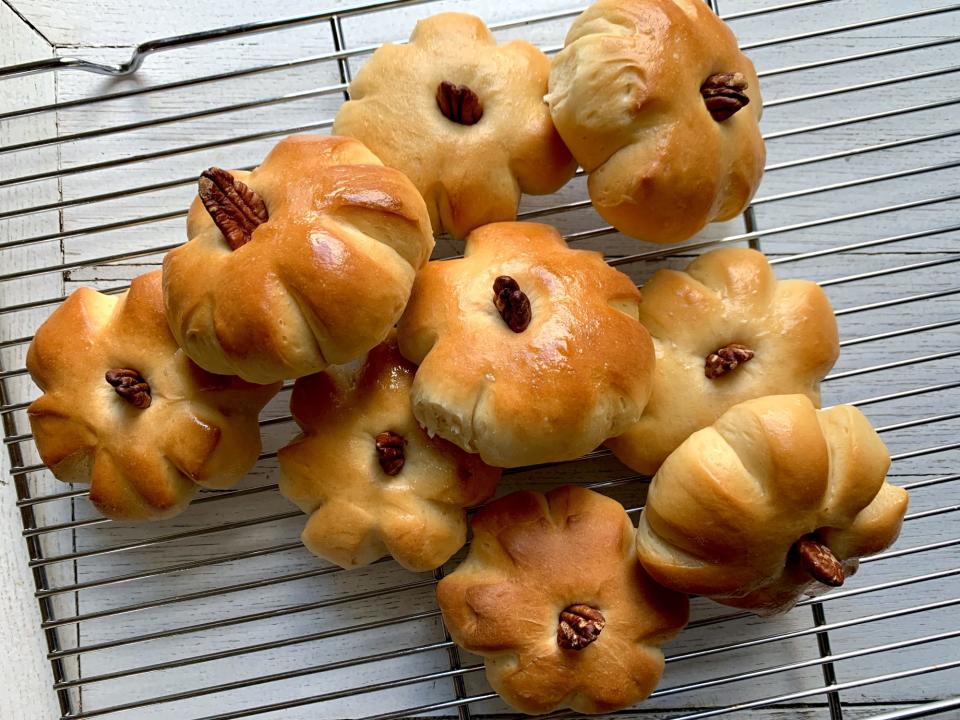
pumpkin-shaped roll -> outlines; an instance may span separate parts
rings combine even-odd
[[[766,151],[759,128],[762,104],[756,72],[750,60],[739,51],[734,34],[702,0],[599,0],[575,20],[567,35],[564,49],[555,57],[550,76],[547,100],[557,129],[581,166],[589,173],[588,190],[596,211],[623,233],[660,244],[681,241],[699,232],[707,223],[733,218],[746,207],[762,177]]]
[[[652,395],[641,419],[626,432],[606,443],[619,459],[636,471],[652,475],[668,455],[693,432],[711,424],[730,407],[742,401],[773,394],[803,394],[820,407],[820,382],[834,365],[840,351],[836,319],[825,292],[813,281],[794,279],[778,281],[762,253],[744,248],[724,248],[701,255],[684,270],[658,270],[642,288],[638,316],[652,336],[656,355]]]
[[[660,646],[678,633],[688,620],[688,597],[661,587],[652,581],[635,558],[633,525],[623,507],[612,499],[586,489],[568,486],[543,494],[525,491],[512,494],[487,505],[472,519],[473,539],[467,559],[437,586],[438,601],[447,627],[456,644],[485,658],[487,680],[506,702],[523,712],[535,715],[566,707],[585,713],[610,713],[647,698],[657,685],[665,664]]]
[[[195,362],[211,372],[235,374],[251,382],[266,383],[305,375],[358,358],[384,339],[398,319],[408,299],[416,270],[427,260],[434,243],[424,202],[406,176],[385,166],[356,139],[303,135],[283,139],[253,173],[211,168],[200,177],[198,193],[186,220],[190,241],[168,253],[164,261],[164,294],[169,325],[176,339]]]
[[[523,39],[500,44],[480,18],[467,14],[447,12],[418,21],[408,44],[383,44],[350,83],[349,98],[336,115],[334,132],[359,138],[389,166],[404,171],[424,196],[435,233],[446,232],[459,240],[481,224],[515,219],[521,193],[546,194],[556,191],[571,178],[577,166],[558,134],[543,101],[551,62],[544,53]]]
[[[640,294],[631,280],[605,263],[600,253],[569,248],[554,227],[531,223],[492,223],[470,233],[463,258],[430,262],[418,275],[409,304],[398,326],[400,348],[406,358],[420,365],[412,388],[413,412],[423,427],[471,452],[477,452],[490,465],[507,467],[575,459],[637,422],[649,396],[653,370],[653,349],[649,335],[636,317]]]
[[[839,585],[856,569],[860,557],[882,551],[897,539],[908,501],[906,490],[884,482],[890,459],[886,448],[863,414],[850,405],[818,411],[804,395],[785,395],[754,399],[734,406],[712,425],[691,435],[665,462],[653,480],[638,529],[637,548],[640,561],[656,581],[675,590],[707,596],[721,603],[766,614],[789,610],[803,593],[814,594]]]
[[[279,451],[281,493],[310,515],[301,537],[308,550],[347,569],[365,565],[390,554],[403,566],[414,571],[432,570],[442,564],[466,542],[466,507],[481,503],[494,493],[501,472],[441,438],[430,438],[418,425],[411,412],[410,389],[416,369],[401,356],[393,336],[372,350],[360,370],[352,372],[339,368],[299,379],[294,386],[290,408],[302,432],[293,442]]]
[[[58,478],[67,482],[91,483],[90,499],[105,516],[126,520],[154,520],[173,516],[184,509],[199,487],[230,488],[254,465],[261,448],[257,414],[278,390],[280,385],[252,385],[233,377],[210,374],[195,365],[178,347],[167,326],[163,304],[160,270],[135,278],[127,292],[107,296],[87,287],[75,291],[39,328],[27,354],[27,368],[44,394],[30,405],[28,414],[40,456]]]

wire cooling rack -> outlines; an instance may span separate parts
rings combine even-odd
[[[527,37],[551,53],[560,48],[568,23],[583,7],[539,0],[525,3],[388,2],[154,41],[131,50],[102,48],[97,62],[60,58],[0,70],[0,226],[0,408],[57,694],[64,718],[366,718],[512,716],[485,683],[479,660],[454,648],[443,628],[432,592],[441,572],[416,575],[387,560],[349,574],[310,557],[297,540],[304,518],[276,493],[276,450],[293,435],[288,386],[263,414],[264,454],[239,489],[201,495],[186,514],[167,522],[142,526],[105,521],[90,510],[84,488],[60,484],[39,464],[24,410],[37,392],[23,369],[26,349],[36,325],[80,284],[115,294],[184,239],[183,217],[199,172],[209,166],[252,167],[278,138],[292,132],[327,132],[353,72],[383,40],[405,40],[416,19],[443,9],[471,10],[485,17],[500,38]],[[677,248],[653,247],[622,237],[604,225],[588,205],[582,175],[553,197],[525,198],[521,216],[558,225],[572,244],[600,249],[639,284],[660,266],[683,266],[695,252],[722,244],[762,245],[780,274],[821,281],[838,311],[844,355],[824,386],[824,403],[852,402],[868,413],[894,454],[890,480],[911,490],[911,507],[901,539],[891,550],[868,560],[844,588],[766,622],[696,599],[690,628],[666,648],[669,662],[661,688],[630,717],[798,719],[960,717],[960,564],[958,455],[960,287],[957,283],[960,129],[956,119],[960,5],[934,1],[860,0],[721,0],[719,9],[758,66],[763,84],[769,161],[763,187],[742,220],[717,226]],[[643,501],[646,483],[600,450],[577,462],[508,472],[502,490],[578,482],[611,494],[636,513]],[[438,255],[457,253],[455,243],[440,242]]]

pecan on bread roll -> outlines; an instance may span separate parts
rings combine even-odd
[[[544,100],[550,64],[545,54],[523,39],[500,45],[479,17],[458,13],[441,13],[418,22],[407,45],[385,44],[374,53],[349,86],[350,100],[341,107],[335,119],[334,132],[359,138],[389,166],[404,171],[424,196],[435,233],[446,232],[458,240],[482,224],[515,219],[521,193],[546,194],[556,191],[571,178],[577,166],[554,127]]]
[[[405,307],[416,271],[427,259],[434,245],[424,202],[408,179],[394,169],[383,167],[377,157],[354,139],[326,136],[299,135],[283,139],[254,172],[209,169],[199,178],[199,194],[189,210],[187,225],[190,241],[168,253],[164,261],[164,294],[168,320],[173,334],[192,360],[209,371],[236,375],[252,382],[265,383],[302,376],[358,358],[384,339]]]
[[[547,98],[556,127],[581,166],[589,173],[588,188],[594,207],[603,218],[627,235],[658,243],[673,243],[692,237],[708,223],[734,218],[747,206],[762,177],[766,150],[758,125],[763,106],[754,65],[739,50],[733,33],[702,0],[599,0],[575,20],[568,33],[563,50],[553,60]]]
[[[393,336],[370,352],[363,366],[354,374],[339,368],[299,379],[294,386],[290,408],[302,434],[279,452],[281,493],[310,515],[301,538],[310,551],[345,568],[356,568],[390,554],[406,569],[423,572],[441,566],[466,540],[466,507],[486,501],[494,492],[501,472],[440,438],[431,438],[419,427],[411,412],[410,391],[415,368],[400,356]]]
[[[859,558],[882,551],[897,539],[908,502],[907,491],[884,481],[891,460],[886,448],[865,417],[855,407],[842,405],[818,411],[805,395],[784,395],[755,399],[734,406],[711,426],[693,434],[665,461],[652,482],[638,528],[637,549],[641,563],[656,581],[677,591],[705,595],[718,602],[768,615],[791,608],[803,593],[816,594],[839,584],[857,568]]]
[[[464,258],[430,262],[417,276],[410,302],[397,328],[401,352],[419,366],[412,389],[413,412],[423,427],[471,452],[477,452],[490,465],[509,467],[575,459],[637,422],[650,394],[653,371],[653,348],[649,335],[637,319],[640,294],[631,279],[606,264],[599,252],[570,249],[553,227],[531,223],[496,223],[474,230],[467,239]]]
[[[824,291],[813,281],[794,279],[778,281],[762,253],[744,248],[726,248],[703,254],[683,270],[658,270],[642,288],[639,319],[651,333],[657,354],[652,395],[641,419],[624,434],[605,443],[621,461],[640,473],[653,474],[667,456],[694,431],[709,425],[734,404],[742,401],[773,394],[804,394],[818,407],[820,403],[819,384],[835,363],[840,350],[835,316]]]
[[[199,487],[229,488],[255,464],[261,447],[257,414],[279,389],[279,383],[267,386],[248,384],[236,378],[209,374],[190,361],[171,336],[164,313],[160,270],[135,278],[125,293],[107,296],[87,287],[77,290],[39,327],[27,353],[27,369],[43,393],[27,410],[39,454],[57,478],[67,482],[91,483],[90,500],[107,517],[124,520],[155,520],[170,517],[183,511]]]
[[[623,507],[616,501],[589,490],[566,485],[544,495],[527,491],[513,493],[486,506],[472,519],[473,539],[467,559],[437,585],[438,602],[451,637],[461,647],[484,658],[489,684],[512,706],[525,713],[537,714],[568,707],[583,713],[614,712],[648,697],[658,683],[665,663],[660,646],[678,633],[688,621],[688,597],[655,585],[636,560],[633,525]]]

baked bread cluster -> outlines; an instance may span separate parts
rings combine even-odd
[[[653,478],[637,530],[619,502],[583,488],[513,493],[477,511],[467,558],[437,585],[439,607],[453,641],[484,659],[490,685],[522,712],[616,712],[651,695],[664,669],[663,646],[686,625],[689,593],[768,616],[845,580],[863,558],[894,542],[907,508],[907,493],[885,481],[890,455],[864,415],[848,405],[820,410],[819,386],[839,355],[837,324],[824,292],[811,281],[777,279],[762,253],[737,247],[708,252],[683,270],[660,270],[640,289],[596,252],[570,248],[554,227],[515,221],[520,194],[554,192],[583,164],[596,211],[626,233],[657,242],[677,242],[744,209],[759,182],[764,160],[757,76],[727,27],[699,0],[601,0],[576,19],[555,62],[523,40],[500,44],[475,17],[448,12],[418,23],[408,45],[385,45],[362,67],[334,126],[343,136],[294,136],[281,141],[254,171],[204,170],[187,221],[188,241],[118,297],[79,289],[39,328],[28,352],[27,368],[44,394],[28,408],[40,457],[63,481],[91,483],[90,499],[108,517],[133,520],[162,519],[181,511],[199,488],[230,488],[253,465],[261,448],[257,416],[286,378],[295,380],[289,408],[301,432],[279,451],[279,490],[308,516],[300,539],[312,553],[349,570],[390,556],[406,569],[437,574],[468,541],[467,513],[494,495],[503,469],[576,459],[605,443],[630,468]],[[463,257],[429,261],[436,231],[466,239]]]
[[[634,545],[634,527],[623,507],[616,501],[588,489],[566,486],[543,495],[526,491],[514,493],[485,506],[473,519],[473,541],[465,562],[438,584],[437,596],[448,631],[458,645],[484,658],[489,683],[510,705],[526,713],[537,714],[568,707],[584,713],[611,712],[640,701],[653,691],[663,671],[664,659],[660,646],[679,632],[688,620],[688,597],[654,584],[637,561]]]
[[[791,607],[801,595],[838,586],[856,569],[859,557],[882,551],[897,539],[908,502],[906,491],[884,481],[891,460],[885,446],[860,411],[848,405],[818,411],[805,395],[760,397],[734,406],[709,427],[694,433],[669,456],[652,481],[637,533],[637,553],[646,570],[659,582],[678,591],[705,595],[719,602],[764,613],[780,612]]]
[[[493,494],[501,472],[444,440],[429,437],[413,417],[409,393],[416,368],[402,357],[392,336],[372,350],[359,371],[333,370],[299,379],[294,386],[290,409],[302,433],[279,452],[281,493],[310,516],[301,538],[310,551],[347,569],[365,565],[390,554],[403,566],[414,571],[432,570],[447,561],[466,542],[466,507],[480,504]]]
[[[489,464],[506,467],[575,459],[638,421],[651,391],[654,350],[648,333],[637,319],[640,294],[631,279],[607,265],[597,252],[570,249],[553,227],[531,223],[497,223],[477,229],[467,238],[464,258],[430,262],[417,276],[409,304],[398,326],[400,350],[419,367],[412,388],[413,413],[427,430],[481,456]]]
[[[124,520],[153,520],[172,517],[185,509],[199,487],[223,489],[233,486],[254,464],[261,448],[257,414],[279,389],[279,384],[253,385],[233,377],[210,374],[194,364],[178,346],[167,325],[164,312],[160,270],[135,278],[129,290],[119,295],[105,295],[87,287],[77,290],[38,329],[27,354],[27,368],[43,393],[27,410],[40,457],[59,479],[73,483],[90,483],[90,501],[107,517]]]
[[[668,455],[692,433],[707,426],[738,402],[767,395],[801,393],[820,406],[819,384],[833,366],[839,354],[838,330],[833,311],[824,291],[814,282],[797,279],[778,281],[762,253],[746,248],[724,248],[701,255],[684,270],[658,270],[643,287],[638,316],[653,337],[656,356],[652,394],[640,421],[622,435],[605,443],[621,461],[640,473],[653,474]]]
[[[198,364],[211,372],[234,374],[252,382],[265,383],[307,375],[358,358],[384,339],[399,317],[408,298],[416,270],[425,263],[434,245],[423,200],[408,179],[396,170],[382,166],[377,157],[355,139],[304,135],[283,139],[254,172],[227,172],[214,167],[204,172],[187,220],[189,242],[168,253],[164,261],[164,295],[170,328],[181,347]]]
[[[652,242],[673,244],[699,232],[707,223],[731,219],[745,209],[761,180],[766,153],[758,124],[763,108],[757,76],[751,61],[739,51],[734,34],[702,0],[598,0],[573,22],[562,50],[553,61],[546,100],[559,133],[589,177],[588,190],[595,210],[622,233]]]
[[[473,229],[487,223],[515,220],[521,193],[544,194],[556,191],[572,177],[577,165],[556,131],[543,99],[551,63],[545,54],[524,39],[499,44],[480,18],[462,13],[442,13],[418,22],[407,45],[385,44],[374,53],[349,86],[350,100],[341,107],[335,119],[334,132],[360,139],[387,165],[401,170],[409,176],[426,201],[434,231],[462,239]]]

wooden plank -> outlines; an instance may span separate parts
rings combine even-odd
[[[32,21],[54,45],[94,51],[99,47],[124,46],[131,47],[146,40],[213,29],[228,25],[271,20],[348,8],[360,4],[357,0],[327,0],[321,4],[306,3],[301,0],[281,0],[267,4],[251,0],[236,0],[227,7],[178,0],[163,3],[163,7],[152,7],[146,2],[132,2],[125,6],[112,5],[108,2],[85,3],[72,0],[54,5],[34,0],[14,0],[11,4]]]
[[[0,454],[0,577],[4,578],[0,602],[0,644],[6,651],[0,654],[0,676],[17,681],[5,681],[0,696],[0,717],[49,719],[61,716],[51,686],[53,680],[50,663],[46,660],[47,645],[39,629],[41,617],[34,593],[34,577],[27,565],[27,548],[21,533],[23,527],[14,482],[9,474],[10,460],[5,446]],[[50,56],[53,50],[7,6],[0,3],[0,66],[20,61]],[[55,96],[54,77],[46,76],[6,82],[1,91],[31,103],[51,102]],[[0,144],[19,142],[56,131],[53,117],[30,125],[0,122]],[[0,240],[7,241],[25,233],[49,231],[56,228],[56,217],[29,217],[19,221],[0,222]],[[29,203],[48,201],[57,197],[54,188],[23,188],[1,196],[0,207],[6,209]],[[3,172],[32,172],[55,163],[55,153],[46,152],[14,159],[12,168],[4,161]],[[27,313],[19,313],[12,317],[6,316],[0,327],[0,339],[9,339],[32,331],[36,319]],[[43,278],[30,282],[26,292],[45,293],[63,291],[59,278]],[[44,523],[70,519],[69,506],[37,513]],[[58,262],[62,257],[58,247],[51,247],[33,257],[30,262]],[[0,286],[0,305],[12,304],[21,296],[13,297],[5,286]],[[11,352],[1,352],[0,367],[7,369],[17,362]],[[69,567],[51,574],[51,580],[73,577],[73,568]],[[40,483],[47,489],[62,489],[62,485],[48,478]],[[6,270],[14,265],[8,256],[0,254],[0,263]],[[63,611],[68,603],[59,601],[54,608]],[[17,402],[25,397],[12,394],[8,401]],[[68,539],[55,545],[64,549],[70,544]],[[62,640],[68,645],[73,638],[66,634]],[[77,672],[74,666],[66,668],[68,672]]]

